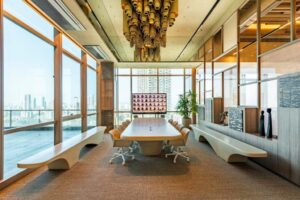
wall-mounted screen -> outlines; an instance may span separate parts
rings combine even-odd
[[[167,97],[166,93],[133,93],[132,96],[132,113],[135,114],[165,114],[167,111]]]

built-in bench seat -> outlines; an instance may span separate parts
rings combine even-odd
[[[47,149],[18,162],[17,166],[20,168],[37,168],[48,165],[48,168],[53,170],[58,169],[70,169],[79,159],[79,155],[82,148],[87,145],[92,144],[97,145],[103,141],[103,137],[106,127],[99,126],[91,129],[79,135],[73,137],[61,143]]]
[[[238,140],[225,135],[217,131],[211,129],[203,125],[196,124],[192,125],[190,125],[195,135],[195,139],[198,141],[207,141],[212,147],[218,156],[225,160],[227,162],[246,162],[248,157],[256,158],[267,157],[267,152],[265,151],[245,143]]]

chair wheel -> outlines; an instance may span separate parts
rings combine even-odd
[[[176,161],[174,159],[173,163],[176,164]]]
[[[125,166],[125,162],[122,162],[122,165]]]
[[[109,161],[109,164],[112,164],[112,161]]]

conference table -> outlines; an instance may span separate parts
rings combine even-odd
[[[124,131],[121,135],[121,139],[133,141],[137,141],[139,144],[141,153],[148,156],[160,155],[164,141],[173,140],[177,140],[181,138],[181,133],[169,123],[166,119],[160,118],[136,118],[130,124]]]

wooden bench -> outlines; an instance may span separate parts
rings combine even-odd
[[[198,141],[207,141],[212,147],[218,156],[225,160],[227,162],[246,162],[248,157],[254,158],[258,158],[267,157],[267,152],[265,151],[245,143],[225,135],[209,128],[203,125],[195,125],[191,125],[191,129],[192,128],[195,135],[195,139]]]
[[[47,149],[38,153],[18,162],[17,166],[20,168],[37,168],[48,165],[48,168],[52,170],[61,169],[70,169],[75,163],[79,161],[79,155],[82,148],[87,145],[92,144],[97,145],[103,141],[103,137],[106,127],[99,126],[91,129],[79,135],[73,137],[61,143]]]

